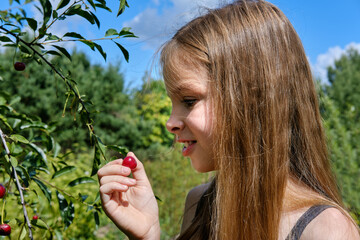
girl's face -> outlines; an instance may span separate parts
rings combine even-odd
[[[212,139],[211,135],[212,121],[212,111],[209,92],[208,94],[208,78],[205,69],[196,69],[189,70],[185,67],[181,67],[179,80],[176,84],[176,92],[169,94],[172,102],[172,113],[166,125],[168,131],[176,135],[176,141],[184,144],[182,151],[183,156],[187,156],[191,158],[192,166],[199,172],[208,172],[214,170],[214,164],[212,154]]]

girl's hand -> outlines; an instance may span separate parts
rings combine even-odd
[[[103,209],[107,215],[117,226],[121,230],[131,239],[160,239],[160,227],[158,213],[158,207],[157,202],[146,174],[142,163],[137,159],[133,153],[129,153],[128,156],[133,156],[137,162],[137,167],[132,171],[134,179],[128,177],[131,172],[130,168],[122,166],[122,159],[115,160],[105,165],[97,172],[100,185],[100,195]]]

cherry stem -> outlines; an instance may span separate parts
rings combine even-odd
[[[24,198],[22,189],[16,170],[14,166],[10,166],[12,167],[12,170],[16,183],[20,196],[23,209],[24,217],[26,221],[29,231],[29,238],[32,240],[33,240],[32,229],[32,228],[27,212]],[[9,159],[11,158],[10,152],[7,146],[6,142],[5,137],[0,127],[0,135],[2,142],[4,148]],[[3,214],[2,213],[2,218],[3,218]],[[3,223],[3,219],[2,220]]]

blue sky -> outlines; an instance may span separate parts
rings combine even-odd
[[[129,64],[124,60],[120,51],[113,43],[104,41],[100,43],[108,55],[106,63],[98,52],[93,52],[82,44],[77,45],[77,48],[86,51],[93,63],[105,64],[121,62],[121,70],[125,75],[126,82],[132,87],[140,85],[145,72],[150,70],[154,54],[164,41],[170,38],[178,28],[201,12],[202,7],[212,8],[230,0],[128,0],[130,7],[117,19],[115,15],[119,4],[119,0],[107,0],[108,5],[113,9],[113,15],[99,9],[98,16],[102,23],[100,30],[94,26],[90,26],[80,18],[74,18],[66,25],[62,24],[54,25],[53,32],[60,35],[68,31],[76,31],[89,38],[95,38],[102,37],[108,28],[114,28],[118,30],[125,26],[130,26],[139,38],[135,40],[131,39],[126,39],[118,41],[130,51],[130,59]],[[326,67],[333,64],[334,60],[339,58],[350,45],[360,50],[360,0],[354,0],[268,0],[279,7],[292,22],[302,41],[315,75],[326,81]],[[6,0],[1,0],[1,9],[6,8]],[[75,45],[65,45],[70,49]],[[36,9],[32,8],[36,18]]]

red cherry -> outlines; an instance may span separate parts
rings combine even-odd
[[[21,62],[16,62],[14,65],[15,70],[17,71],[21,71],[25,70],[26,66],[25,63]]]
[[[36,215],[34,215],[32,219],[34,220],[38,220],[39,217]]]
[[[3,198],[6,192],[6,191],[5,187],[1,184],[0,185],[0,198]]]
[[[124,158],[122,165],[128,167],[132,170],[136,168],[137,167],[137,163],[134,157],[128,156]]]
[[[10,225],[6,224],[1,224],[0,227],[0,236],[6,236],[10,235],[11,231],[11,229]]]

